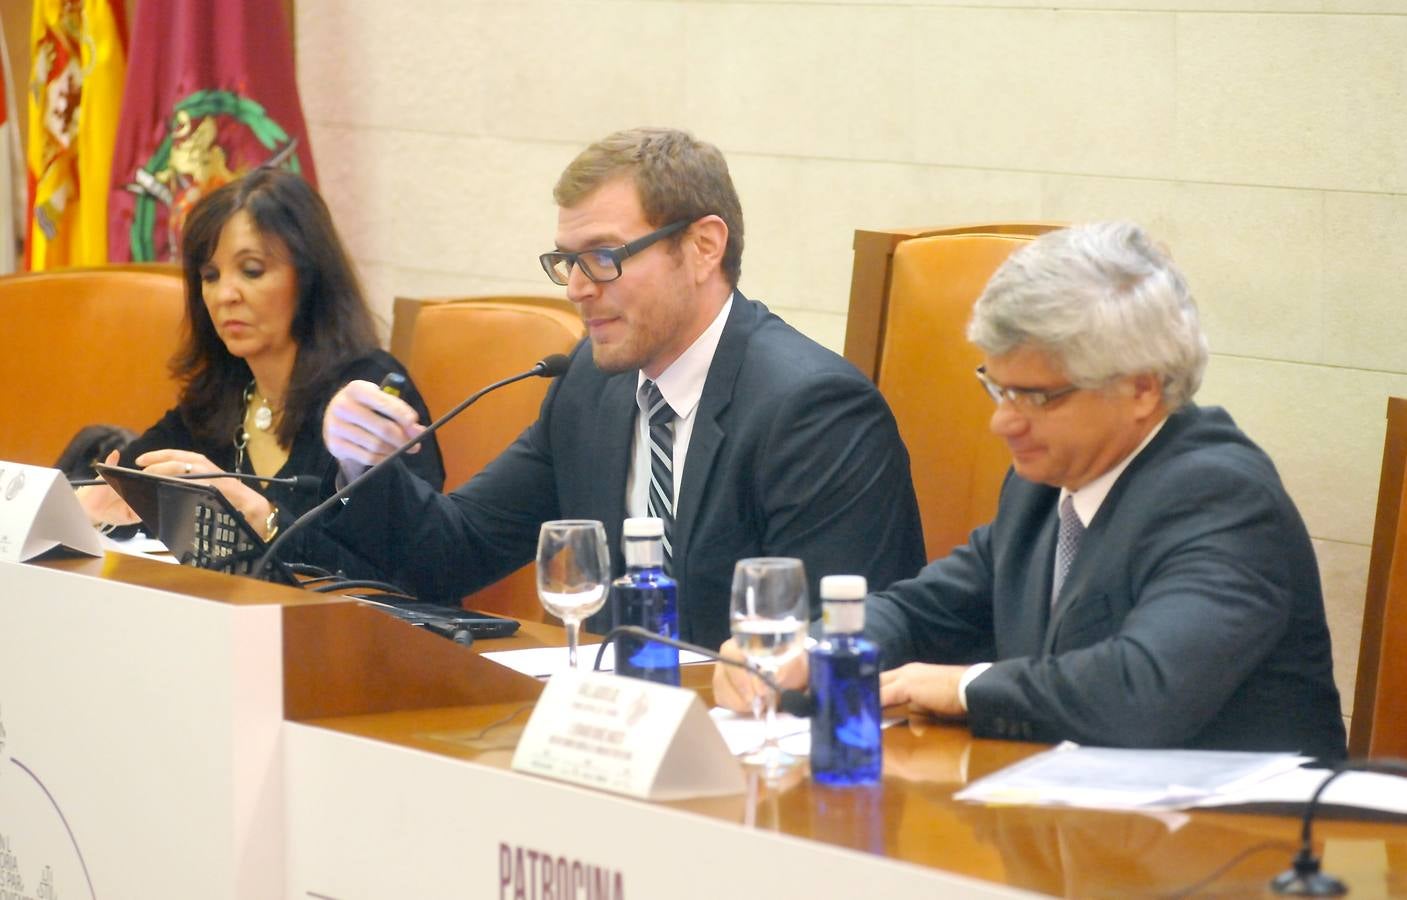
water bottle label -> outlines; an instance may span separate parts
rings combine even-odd
[[[864,623],[864,601],[826,601],[823,606],[823,628],[826,633],[857,633],[863,631]]]

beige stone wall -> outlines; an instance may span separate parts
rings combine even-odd
[[[1224,404],[1276,460],[1315,537],[1324,573],[1345,702],[1350,702],[1387,395],[1407,393],[1407,320],[1401,297],[1407,264],[1407,0],[1063,0],[1057,12],[1040,2],[726,2],[651,0],[527,2],[300,0],[297,25],[300,80],[323,186],[382,310],[394,295],[549,291],[534,256],[551,245],[556,213],[548,192],[556,174],[580,145],[615,128],[643,123],[682,126],[721,145],[731,161],[748,222],[743,286],[830,347],[843,343],[852,229],[1012,218],[1141,220],[1173,248],[1200,298],[1214,353],[1202,401]]]

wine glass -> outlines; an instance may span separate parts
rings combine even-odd
[[[737,646],[751,665],[774,678],[784,665],[803,651],[808,619],[808,594],[806,577],[802,561],[791,558],[752,558],[738,561],[735,567],[731,599],[731,629]],[[776,735],[776,691],[764,690],[764,743],[759,749],[743,757],[745,763],[760,765],[768,777],[778,775],[795,763],[795,759],[781,750]]]
[[[538,593],[545,609],[562,620],[567,630],[570,668],[577,668],[578,633],[581,621],[599,610],[603,606],[611,576],[605,531],[602,522],[593,520],[557,520],[542,523],[539,536],[536,571]]]

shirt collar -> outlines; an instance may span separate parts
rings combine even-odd
[[[711,324],[704,331],[655,381],[662,395],[677,417],[684,418],[692,414],[700,400],[707,376],[729,314],[735,294],[731,293]],[[642,371],[638,374],[637,389],[648,379]]]
[[[1160,431],[1166,421],[1166,417],[1155,425],[1135,449],[1114,466],[1084,486],[1072,492],[1065,488],[1060,489],[1060,503],[1067,496],[1071,496],[1074,509],[1082,524],[1087,527],[1099,510],[1111,489],[1125,469],[1135,459]]]

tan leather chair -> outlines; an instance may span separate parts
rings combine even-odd
[[[943,226],[874,230],[856,230],[853,244],[854,260],[844,355],[873,380],[876,376],[885,324],[894,253],[900,244],[918,238],[965,234],[1010,235],[1029,238],[1059,228],[1062,224],[1037,222],[991,222]]]
[[[965,331],[971,308],[992,274],[1016,247],[1060,225],[1039,223],[992,223],[944,228],[879,232],[858,230],[845,356],[873,378],[892,408],[909,454],[930,559],[937,559],[966,541],[971,530],[993,518],[1002,478],[1011,461],[1005,446],[987,429],[993,406],[974,377],[982,355],[966,341]]]
[[[176,402],[178,387],[167,368],[181,338],[185,288],[178,267],[159,265],[66,270],[0,277],[0,379],[10,399],[0,417],[0,458],[38,465],[52,465],[73,435],[84,425],[101,423],[124,426],[140,432],[151,425]]]
[[[1387,425],[1373,540],[1371,550],[1352,719],[1350,724],[1349,751],[1352,757],[1407,757],[1407,477],[1407,398],[1389,398],[1387,409]]]
[[[414,315],[408,349],[402,357],[433,414],[438,417],[484,385],[527,369],[547,355],[570,352],[585,332],[575,308],[568,301],[549,298],[499,297],[448,301],[396,300],[396,319],[404,323],[403,315]],[[534,421],[549,384],[546,380],[535,379],[515,384],[487,396],[437,433],[446,468],[446,491],[469,480]],[[466,599],[466,607],[533,621],[548,621],[537,597],[532,565]]]

